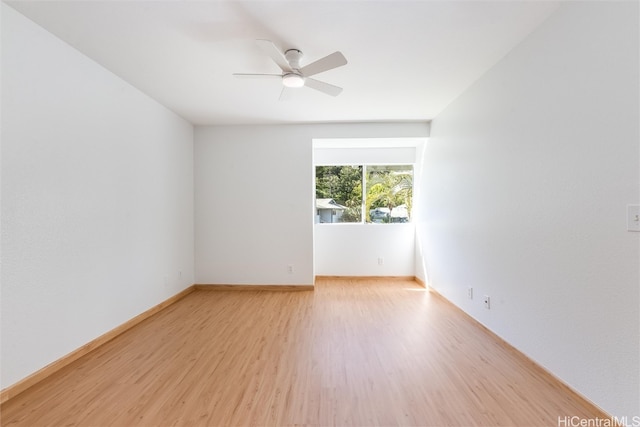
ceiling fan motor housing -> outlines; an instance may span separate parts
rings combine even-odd
[[[303,55],[302,51],[301,51],[297,49],[290,49],[286,51],[285,52],[285,57],[292,69],[297,71],[301,68],[299,62]]]

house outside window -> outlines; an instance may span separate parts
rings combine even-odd
[[[332,223],[341,222],[342,216],[344,212],[347,208],[335,202],[335,200],[330,198],[322,198],[320,199],[316,199],[316,215],[317,213],[316,223]]]

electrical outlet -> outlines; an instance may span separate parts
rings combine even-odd
[[[486,309],[490,309],[490,297],[486,295],[485,295],[483,300],[484,306]]]
[[[288,274],[293,274],[294,270],[294,266],[293,265],[289,265],[288,264],[287,269]]]
[[[378,260],[378,265],[383,265],[384,263],[384,259],[381,257],[379,257]]]
[[[468,299],[473,299],[473,289],[472,287],[468,287],[467,289],[467,293]]]

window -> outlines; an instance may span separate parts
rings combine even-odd
[[[353,222],[361,222],[362,214],[362,193],[363,166],[316,166],[316,222],[322,223]]]
[[[365,220],[369,223],[400,223],[409,222],[412,204],[413,188],[413,167],[409,165],[395,166],[389,165],[385,166],[366,166],[366,181]]]
[[[413,165],[341,165],[339,166],[316,166],[316,223],[402,223],[410,221],[413,191]]]

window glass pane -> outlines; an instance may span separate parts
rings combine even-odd
[[[386,165],[384,166],[366,166],[366,201],[365,205],[366,223],[402,223],[410,221],[412,203],[413,181],[413,165]]]
[[[316,166],[316,223],[362,222],[362,166]]]

